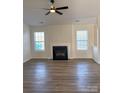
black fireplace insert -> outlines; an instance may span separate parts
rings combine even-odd
[[[68,60],[68,53],[67,46],[53,46],[53,60]]]

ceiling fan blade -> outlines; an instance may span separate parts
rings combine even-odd
[[[65,7],[59,7],[55,9],[57,10],[68,9],[68,6],[63,6]]]
[[[61,15],[62,15],[64,14],[56,10],[56,14],[57,13]]]
[[[50,14],[50,13],[50,11],[45,14],[46,15]]]

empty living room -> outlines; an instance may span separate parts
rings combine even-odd
[[[23,0],[23,93],[100,93],[100,1],[98,0]]]
[[[0,38],[0,89],[0,93],[124,93],[124,43],[124,15],[123,11],[124,7],[124,0],[1,0],[0,7],[1,11],[0,20],[1,25]]]

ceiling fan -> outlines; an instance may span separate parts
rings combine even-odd
[[[44,15],[47,15],[51,13],[56,13],[60,15],[62,15],[64,14],[57,10],[59,10],[68,9],[68,6],[60,7],[56,8],[54,5],[55,1],[54,0],[50,0],[51,4],[50,9],[44,8],[42,9],[46,10],[50,10]]]

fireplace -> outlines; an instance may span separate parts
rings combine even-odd
[[[53,60],[68,60],[68,53],[67,46],[53,46]]]

